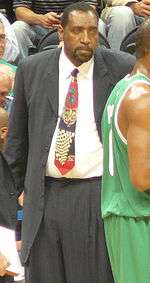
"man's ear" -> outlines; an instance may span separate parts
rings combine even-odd
[[[1,139],[5,141],[7,137],[8,131],[8,127],[5,126],[0,129],[0,133]]]
[[[64,33],[63,27],[60,25],[59,24],[58,30],[58,34],[60,42],[63,41],[63,37]]]

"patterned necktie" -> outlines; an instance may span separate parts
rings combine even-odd
[[[78,69],[74,69],[71,74],[71,81],[66,98],[62,116],[60,119],[56,140],[55,159],[55,165],[58,169],[62,175],[63,175],[70,171],[75,165],[75,132],[76,122],[78,103],[78,86],[77,79]]]

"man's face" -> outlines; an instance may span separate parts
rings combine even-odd
[[[2,23],[0,23],[0,58],[2,58],[4,54],[5,48],[5,36],[4,27]]]
[[[0,107],[3,107],[5,102],[6,97],[8,94],[10,90],[11,89],[9,89],[5,86],[0,86]]]
[[[96,16],[90,11],[86,12],[78,11],[74,11],[70,13],[68,23],[64,28],[61,33],[62,40],[64,41],[64,49],[65,53],[72,63],[76,66],[78,66],[85,62],[89,61],[93,55],[98,44],[98,25]]]
[[[3,107],[5,102],[6,97],[10,91],[11,90],[11,86],[12,86],[10,78],[6,76],[5,75],[0,73],[0,77],[1,75],[0,80],[0,107]]]

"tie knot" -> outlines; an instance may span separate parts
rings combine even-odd
[[[76,78],[78,73],[79,73],[79,71],[76,67],[71,73],[71,76]]]

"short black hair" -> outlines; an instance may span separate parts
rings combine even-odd
[[[82,1],[81,2],[77,2],[70,5],[65,8],[63,13],[61,17],[61,23],[64,28],[67,25],[69,18],[70,13],[73,11],[79,11],[86,12],[90,11],[94,14],[97,19],[97,23],[99,20],[99,16],[95,9],[93,7],[86,3]]]
[[[137,30],[136,37],[136,55],[137,59],[141,58],[148,54],[149,52],[150,54],[150,20],[149,18],[145,20],[140,26]]]

